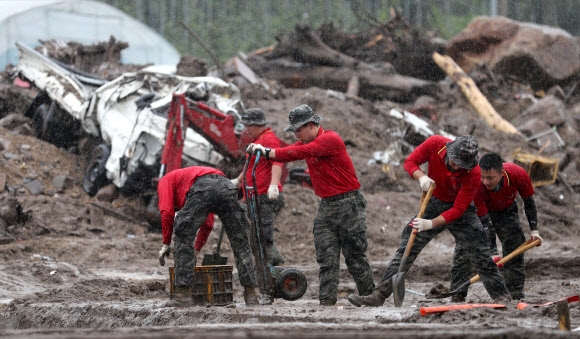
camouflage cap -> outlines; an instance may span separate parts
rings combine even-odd
[[[240,122],[245,125],[265,125],[269,123],[266,119],[263,110],[259,108],[252,108],[245,110],[243,114],[241,116],[241,120]]]
[[[304,104],[292,110],[289,114],[289,119],[290,125],[285,128],[284,131],[289,132],[295,132],[299,128],[309,122],[313,122],[319,124],[322,119],[321,117],[317,115],[313,112],[312,108]]]
[[[453,141],[447,143],[447,153],[450,159],[458,166],[462,168],[469,169],[475,167],[478,163],[477,157],[478,155],[478,144],[477,140],[474,136],[470,135],[466,135],[457,138]]]

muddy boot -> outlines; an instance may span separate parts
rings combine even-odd
[[[274,244],[267,246],[268,265],[273,266],[278,266],[284,263],[284,259],[279,252],[275,243]]]
[[[381,290],[376,288],[371,295],[365,296],[359,296],[351,293],[348,297],[349,302],[354,305],[358,307],[363,306],[378,307],[383,305],[386,297]]]
[[[512,298],[509,294],[506,294],[494,299],[493,302],[495,304],[503,304],[507,306],[511,303],[513,299]]]
[[[170,300],[163,306],[168,307],[176,307],[181,308],[194,306],[192,295],[192,288],[190,287],[176,286],[175,291],[174,297]]]
[[[275,243],[274,243],[272,247],[272,256],[273,266],[277,266],[283,264],[285,261],[283,257],[280,253]]]
[[[259,299],[258,294],[256,290],[256,287],[245,287],[244,296],[244,300],[247,306],[259,305]]]
[[[464,295],[460,294],[456,294],[451,297],[451,302],[456,303],[461,303],[465,302],[466,298]]]
[[[333,306],[335,305],[337,301],[336,300],[326,299],[321,299],[320,302],[320,306]]]
[[[468,290],[464,290],[451,296],[451,302],[456,303],[461,303],[466,301],[467,291]],[[455,290],[455,289],[456,288],[452,289]]]

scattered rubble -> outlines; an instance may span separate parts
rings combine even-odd
[[[239,87],[244,107],[262,107],[274,129],[285,142],[293,142],[293,136],[283,132],[290,110],[306,102],[321,116],[324,128],[337,131],[343,138],[352,157],[367,201],[368,253],[378,280],[398,245],[400,230],[417,211],[420,194],[416,185],[401,168],[400,161],[430,134],[476,135],[482,152],[498,151],[508,162],[517,160],[517,154],[531,154],[534,160],[558,159],[554,182],[536,186],[539,229],[546,243],[526,253],[526,301],[542,303],[578,293],[578,257],[580,194],[580,89],[576,89],[577,70],[574,58],[562,59],[555,52],[548,63],[535,62],[529,72],[520,71],[531,63],[508,62],[531,34],[538,41],[554,35],[574,49],[573,40],[557,30],[498,19],[479,18],[449,43],[413,30],[397,16],[393,20],[353,34],[341,32],[329,24],[317,30],[298,25],[292,33],[280,35],[276,46],[247,54],[225,64],[226,72]],[[554,310],[464,310],[421,318],[417,307],[449,304],[449,300],[427,301],[420,295],[409,295],[403,308],[355,309],[344,298],[356,288],[345,270],[341,271],[338,305],[327,310],[317,306],[318,276],[312,236],[312,222],[319,200],[307,187],[285,184],[285,205],[277,221],[275,238],[289,266],[300,268],[307,276],[309,288],[300,302],[277,301],[272,307],[244,308],[238,284],[232,308],[170,310],[159,307],[167,296],[167,270],[157,265],[156,255],[161,238],[147,223],[147,208],[156,207],[139,195],[129,197],[109,192],[110,199],[101,201],[85,193],[81,185],[88,160],[81,150],[90,148],[90,142],[58,147],[41,139],[43,132],[29,111],[42,89],[15,68],[7,68],[0,80],[0,251],[1,265],[0,306],[0,334],[17,335],[25,330],[48,334],[64,327],[79,335],[103,333],[94,326],[113,328],[133,326],[138,334],[142,327],[196,324],[200,328],[183,327],[198,335],[207,322],[224,335],[239,321],[250,327],[249,336],[269,328],[274,333],[296,331],[297,323],[306,323],[303,335],[319,332],[352,334],[358,331],[395,331],[397,335],[432,336],[435,328],[442,337],[464,334],[466,327],[478,330],[479,335],[505,334],[514,337],[538,338],[556,334],[557,316]],[[412,290],[428,292],[431,286],[447,281],[453,252],[453,238],[445,232],[425,248],[406,278]],[[434,52],[450,55],[462,68],[501,117],[511,123],[522,135],[509,134],[493,129],[431,58]],[[111,54],[113,59],[91,57],[96,64],[82,67],[104,79],[116,74],[128,80],[138,66],[116,64],[113,60],[123,44],[113,40],[91,48],[75,45],[44,42],[46,54],[74,68],[79,51]],[[184,75],[193,75],[205,68],[201,61],[187,56],[178,67]],[[547,60],[544,46],[538,43],[522,60]],[[475,283],[467,302],[486,301],[486,292]],[[572,328],[578,328],[578,303],[570,305]],[[465,45],[485,43],[479,56],[465,50]],[[218,232],[213,232],[204,251],[209,253],[215,247]],[[564,74],[547,65],[565,66],[568,61],[571,73]],[[234,259],[228,241],[224,241],[221,253]],[[493,33],[500,36],[492,47],[489,36]],[[507,331],[508,327],[519,327],[517,332]]]

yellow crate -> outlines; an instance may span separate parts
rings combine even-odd
[[[229,265],[214,265],[210,266],[195,266],[194,285],[192,291],[192,297],[195,305],[204,306],[221,306],[233,303],[233,287],[232,278],[233,266]],[[170,297],[173,297],[175,289],[175,278],[174,267],[169,267],[170,283]]]
[[[551,184],[555,182],[557,176],[559,164],[559,159],[546,157],[527,153],[523,153],[516,151],[513,155],[514,163],[524,168],[530,177],[531,180],[534,187]]]

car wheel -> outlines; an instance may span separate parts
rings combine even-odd
[[[306,291],[307,287],[307,281],[305,276],[300,270],[290,268],[286,269],[279,274],[276,280],[276,288],[277,292],[276,295],[286,300],[291,301],[296,300],[302,297]]]
[[[99,189],[107,185],[109,181],[106,175],[106,170],[105,165],[110,154],[110,150],[108,146],[104,144],[101,144],[94,148],[91,153],[89,163],[84,173],[82,185],[85,192],[92,196],[96,195]]]

